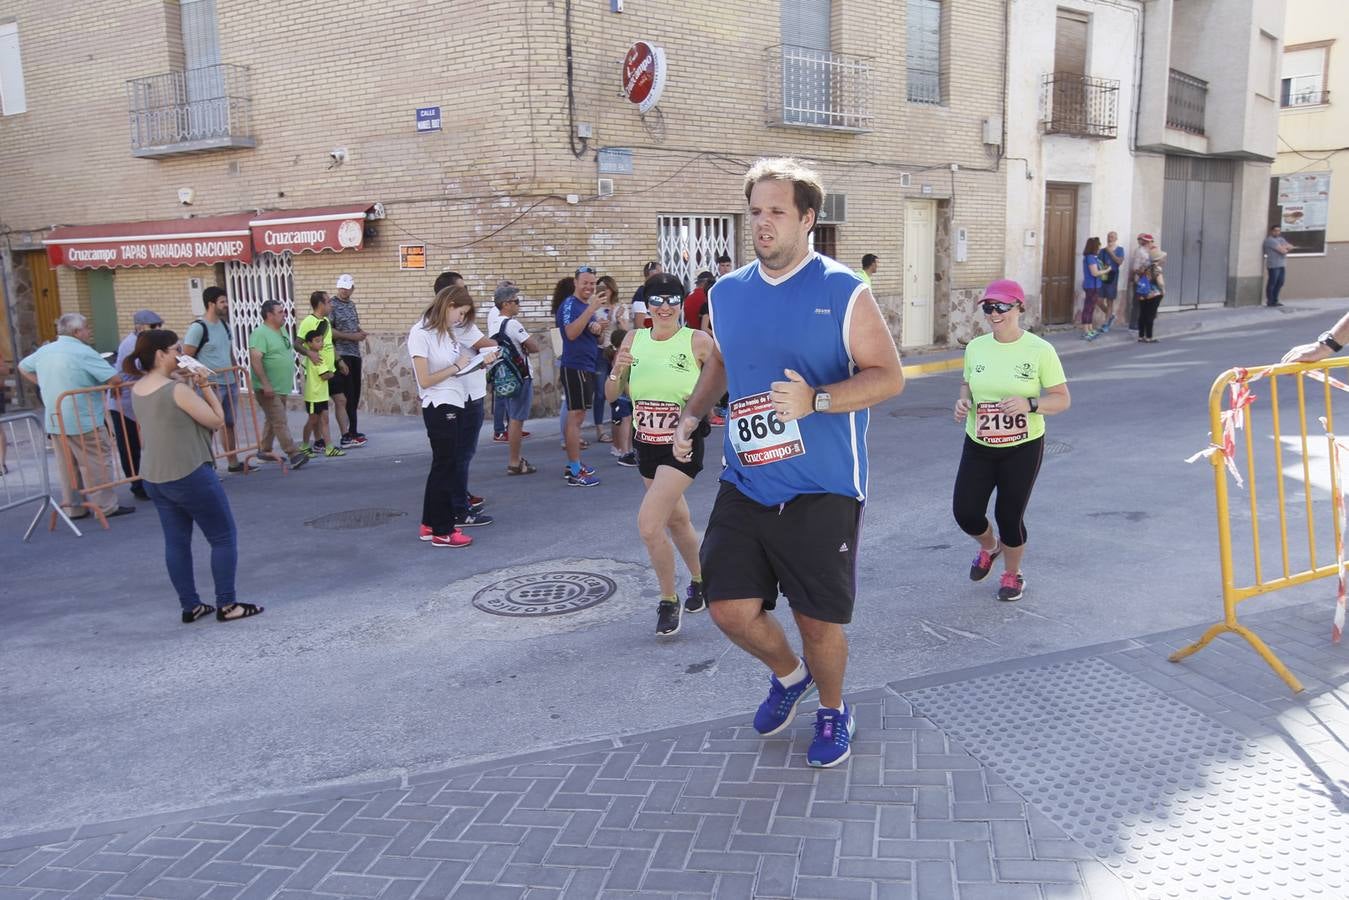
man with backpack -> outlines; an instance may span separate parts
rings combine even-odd
[[[504,405],[508,421],[507,432],[509,451],[508,475],[533,474],[538,470],[521,455],[524,421],[528,418],[532,402],[532,384],[527,355],[540,351],[537,342],[518,320],[520,305],[520,290],[512,281],[504,280],[498,283],[494,293],[494,304],[500,316],[500,323],[496,332],[491,336],[500,350],[500,357],[489,372],[488,380],[494,394],[494,402]]]
[[[224,416],[222,438],[226,451],[236,448],[236,414],[240,400],[239,389],[232,367],[236,364],[232,358],[230,329],[227,324],[229,303],[226,289],[213,285],[204,290],[202,295],[204,314],[189,325],[182,339],[184,353],[215,371],[209,380],[218,394]],[[232,452],[227,455],[228,472],[240,473],[254,466],[249,462],[242,461]]]

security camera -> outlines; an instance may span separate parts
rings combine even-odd
[[[177,195],[179,205],[188,206],[192,205],[195,197],[195,190],[189,187],[178,188]]]
[[[348,150],[344,147],[337,147],[329,151],[329,155],[333,165],[339,165],[346,161],[348,157]]]

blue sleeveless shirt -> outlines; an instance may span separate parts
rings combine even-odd
[[[782,504],[802,494],[831,493],[865,500],[868,472],[865,439],[870,414],[865,410],[841,414],[816,412],[796,422],[782,423],[772,413],[768,398],[772,382],[786,380],[783,369],[793,369],[815,388],[843,381],[858,371],[849,353],[847,336],[854,304],[865,285],[853,271],[826,257],[812,252],[797,268],[776,280],[764,276],[757,261],[723,277],[712,287],[708,303],[714,335],[725,364],[730,401],[724,446],[727,465],[721,478],[763,506]]]

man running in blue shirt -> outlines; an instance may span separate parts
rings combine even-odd
[[[721,278],[710,291],[708,307],[716,344],[681,418],[674,446],[676,458],[687,458],[698,423],[725,389],[730,397],[725,443],[726,467],[701,548],[702,568],[712,618],[732,641],[766,664],[771,670],[769,695],[755,715],[755,727],[764,736],[779,733],[791,723],[801,700],[818,688],[820,707],[807,760],[811,766],[832,767],[848,759],[855,722],[842,694],[848,649],[843,626],[852,620],[857,549],[867,479],[866,430],[869,407],[899,393],[903,387],[902,365],[893,339],[871,292],[853,270],[809,250],[808,235],[816,223],[825,193],[817,175],[790,158],[756,161],[744,181],[757,262]],[[772,611],[780,590],[787,597],[802,640],[804,659],[797,656]]]

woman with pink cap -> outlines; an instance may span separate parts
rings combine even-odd
[[[1044,417],[1068,410],[1071,401],[1063,369],[1053,345],[1021,328],[1025,304],[1023,288],[1013,280],[999,280],[987,285],[981,307],[992,332],[973,339],[966,347],[963,380],[954,410],[955,420],[966,425],[966,438],[953,492],[953,512],[959,527],[977,540],[980,548],[968,572],[972,582],[985,580],[1000,555],[1004,569],[996,599],[1015,602],[1023,597],[1025,582],[1021,569],[1027,535],[1023,519],[1043,456]],[[987,517],[988,502],[996,490],[994,512],[997,536]]]

